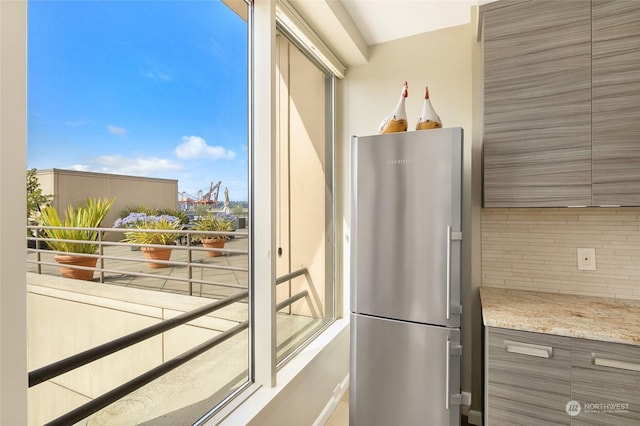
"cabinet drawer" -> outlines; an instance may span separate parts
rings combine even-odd
[[[571,420],[573,425],[609,425],[613,426],[632,425],[637,426],[640,422],[640,347],[579,339],[573,339],[572,344],[571,363],[572,399],[581,404],[581,412]]]
[[[564,408],[570,399],[570,355],[571,339],[567,337],[493,328],[488,328],[488,369],[487,394],[488,421],[491,426],[522,424],[570,424],[571,420]]]

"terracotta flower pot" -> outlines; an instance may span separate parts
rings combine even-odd
[[[205,248],[224,248],[225,243],[225,239],[204,239],[203,238],[202,243]],[[220,251],[207,251],[206,253],[207,257],[217,257],[222,256],[222,252]]]
[[[71,255],[55,255],[54,258],[60,265],[72,265],[96,268],[97,258],[70,254]],[[67,278],[91,281],[93,280],[94,270],[89,270],[78,269],[68,266],[60,266],[60,272],[63,278]]]
[[[155,260],[161,260],[168,261],[170,258],[172,250],[171,248],[142,247],[141,250],[143,254],[146,259]],[[168,267],[168,264],[161,263],[147,262],[148,267],[152,269],[156,269]]]

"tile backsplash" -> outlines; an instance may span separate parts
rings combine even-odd
[[[640,208],[582,208],[506,209],[484,208],[482,212],[482,286],[514,288],[527,290],[634,299],[640,299]],[[596,271],[577,270],[577,248],[595,248]]]

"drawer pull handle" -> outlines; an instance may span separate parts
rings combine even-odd
[[[537,345],[524,343],[505,340],[504,342],[506,351],[512,353],[532,356],[544,358],[551,358],[553,353],[553,348],[548,346]]]
[[[640,372],[640,364],[636,363],[616,360],[605,358],[598,358],[594,352],[591,355],[592,360],[592,364],[599,366],[610,367],[612,368],[628,370]]]

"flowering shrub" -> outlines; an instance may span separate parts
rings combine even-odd
[[[118,215],[119,218],[124,218],[132,213],[144,213],[149,216],[158,216],[167,215],[174,216],[179,218],[183,225],[187,225],[189,223],[189,219],[185,211],[163,208],[165,209],[149,208],[143,205],[131,205],[133,206],[128,206],[120,211]]]
[[[132,212],[127,216],[123,218],[119,218],[115,221],[114,226],[116,228],[136,228],[145,221],[144,220],[149,216],[145,213],[137,212]]]
[[[233,226],[231,230],[238,228],[238,218],[235,214],[231,214],[222,212],[220,212],[215,215],[215,218],[222,221],[226,221],[232,223]]]
[[[113,227],[136,229],[135,231],[130,231],[124,232],[125,237],[123,241],[135,244],[154,244],[169,245],[174,244],[180,235],[176,232],[151,232],[154,230],[181,230],[183,226],[179,218],[171,215],[147,215],[146,213],[132,212],[127,216],[116,220]]]

